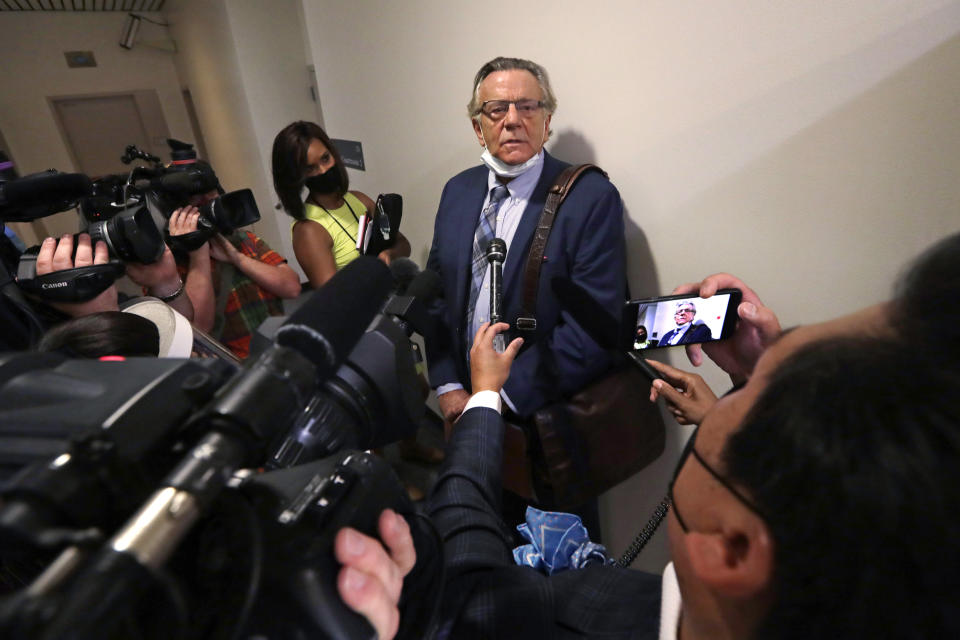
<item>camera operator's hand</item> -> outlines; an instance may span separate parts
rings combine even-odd
[[[73,235],[64,234],[59,241],[51,237],[45,238],[40,247],[36,263],[36,272],[39,277],[57,271],[99,264],[106,264],[109,260],[108,248],[104,240],[98,240],[95,247],[91,244],[91,237],[83,232],[78,238],[75,258]],[[47,303],[74,318],[102,311],[119,311],[116,286],[112,285],[90,301],[75,303]]]
[[[133,262],[126,263],[126,271],[131,280],[145,289],[147,294],[165,300],[167,304],[182,314],[189,320],[194,321],[194,311],[193,306],[188,296],[184,295],[185,285],[179,274],[174,257],[169,247],[164,247],[164,251],[159,261],[151,264],[144,264]]]
[[[650,401],[655,402],[660,395],[664,398],[668,409],[679,424],[700,424],[704,416],[717,400],[716,396],[700,375],[683,371],[657,361],[646,359],[646,362],[662,374],[666,380],[655,380],[651,386]]]
[[[334,542],[334,551],[337,559],[343,566],[339,573],[337,582],[339,595],[347,605],[367,618],[381,640],[393,638],[399,627],[399,612],[398,605],[405,577],[415,565],[416,554],[409,526],[404,518],[388,508],[380,514],[378,530],[383,543],[351,528],[344,528],[338,532]]]
[[[704,352],[722,369],[729,374],[735,385],[744,382],[750,375],[761,354],[781,334],[781,327],[775,313],[763,304],[755,292],[739,279],[729,274],[721,273],[709,276],[700,283],[689,283],[675,288],[673,294],[694,294],[707,299],[722,288],[736,288],[742,290],[742,300],[737,310],[740,319],[732,336],[726,340],[702,345]],[[701,344],[686,345],[687,356],[694,366],[700,366],[703,362]]]
[[[256,283],[259,287],[280,298],[294,298],[302,293],[298,275],[286,263],[276,264],[269,264],[242,252],[228,239],[218,233],[210,239],[210,255],[216,260],[230,264]]]
[[[198,208],[193,206],[186,206],[177,209],[171,214],[168,223],[168,228],[170,236],[174,236],[185,235],[197,231],[200,213]]]
[[[242,255],[237,248],[219,233],[212,237],[209,243],[210,247],[211,256],[218,261],[237,265]]]
[[[186,294],[175,299],[180,304],[191,308],[188,316],[198,328],[204,331],[212,330],[215,320],[215,299],[210,260],[211,255],[209,242],[205,242],[198,248],[189,252],[189,262],[184,284]],[[171,237],[184,235],[197,231],[200,214],[197,207],[188,205],[177,209],[172,213],[168,222],[168,232]],[[186,315],[180,308],[171,302],[169,304]]]
[[[503,353],[498,353],[494,348],[493,342],[496,335],[510,328],[507,323],[498,323],[494,325],[485,322],[478,328],[470,354],[471,378],[473,392],[491,390],[499,393],[509,376],[511,365],[523,342],[523,338],[516,338],[507,346]]]

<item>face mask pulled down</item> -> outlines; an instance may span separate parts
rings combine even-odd
[[[525,162],[517,165],[511,165],[492,155],[489,150],[481,126],[481,134],[484,140],[484,149],[481,155],[481,161],[500,178],[514,178],[520,176],[531,168],[537,163],[539,152],[535,154]],[[546,122],[544,128],[544,139],[546,136]]]

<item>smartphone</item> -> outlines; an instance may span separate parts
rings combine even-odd
[[[641,351],[647,349],[717,341],[732,336],[738,318],[737,311],[742,295],[740,289],[722,289],[708,299],[687,295],[675,295],[629,301],[624,306],[620,340],[622,351]]]

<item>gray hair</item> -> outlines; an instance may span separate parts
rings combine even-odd
[[[474,79],[472,96],[468,106],[468,115],[472,120],[480,113],[481,105],[478,95],[480,85],[485,78],[491,74],[499,71],[522,70],[531,73],[536,79],[541,90],[543,106],[549,115],[555,112],[557,101],[550,84],[547,72],[543,67],[529,60],[517,58],[501,57],[500,56],[484,64],[476,74]]]
[[[695,316],[697,310],[695,305],[692,301],[686,300],[688,301],[680,301],[676,303],[675,308],[677,312],[683,307],[691,307]]]

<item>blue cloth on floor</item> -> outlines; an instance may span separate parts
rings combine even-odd
[[[611,563],[604,546],[590,541],[588,532],[578,516],[569,513],[544,511],[528,506],[525,515],[526,523],[517,526],[517,531],[531,543],[513,548],[513,554],[516,564],[531,567],[549,576],[570,569],[581,569],[593,563]]]

